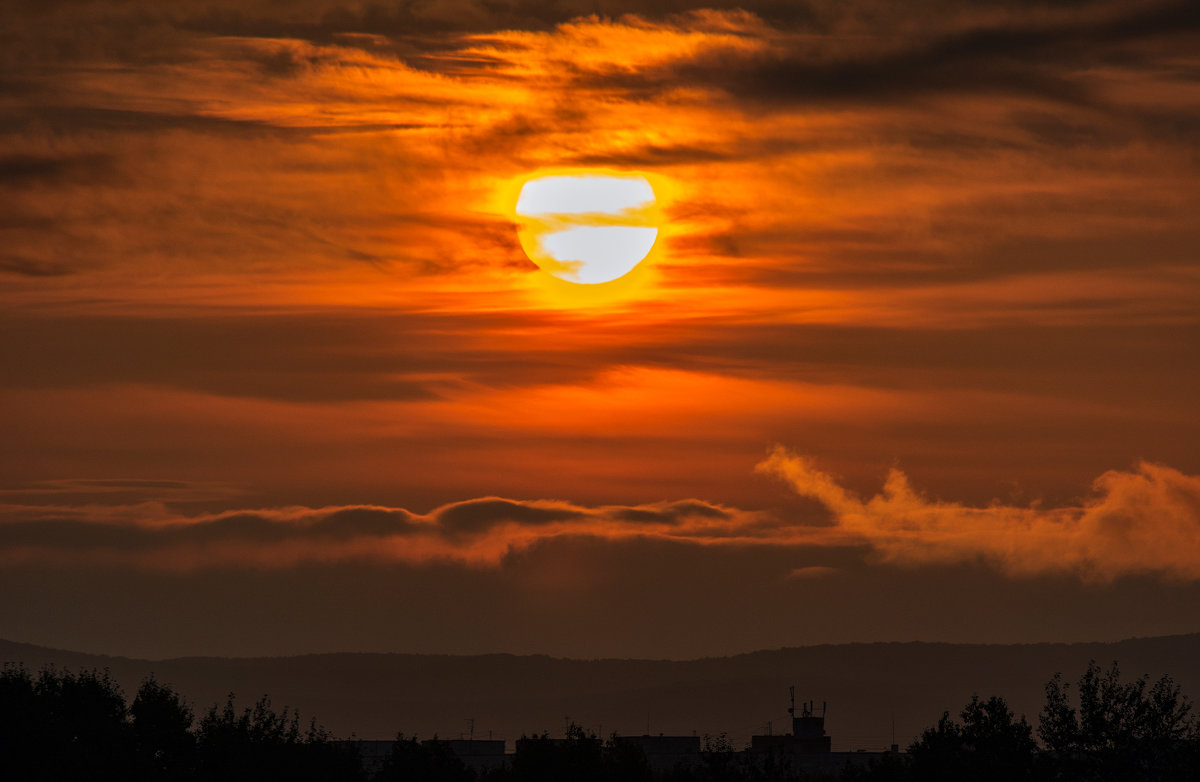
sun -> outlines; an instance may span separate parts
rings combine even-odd
[[[582,285],[597,285],[614,281],[628,274],[650,254],[658,235],[656,194],[650,182],[642,175],[584,171],[540,175],[527,179],[521,188],[514,207],[520,243],[527,256],[542,270],[561,280]]]

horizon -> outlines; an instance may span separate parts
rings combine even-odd
[[[1151,636],[1130,636],[1110,639],[1054,640],[1015,642],[995,642],[908,640],[882,640],[816,643],[753,649],[725,654],[694,657],[579,657],[563,656],[540,652],[521,652],[497,651],[466,653],[448,652],[368,651],[359,650],[299,651],[275,654],[232,655],[194,654],[163,657],[148,657],[76,648],[59,648],[0,636],[0,644],[32,647],[51,652],[64,652],[82,656],[121,659],[137,662],[165,662],[195,660],[260,660],[311,657],[357,656],[441,657],[452,658],[502,657],[515,658],[543,658],[556,661],[597,663],[604,662],[688,663],[730,659],[766,654],[831,647],[876,646],[948,646],[971,647],[1039,647],[1111,646],[1146,641],[1159,641],[1200,636],[1199,631]]]

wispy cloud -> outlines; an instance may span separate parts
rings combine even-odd
[[[839,528],[871,545],[883,562],[909,566],[956,563],[985,563],[1016,577],[1069,572],[1087,580],[1108,581],[1130,574],[1153,574],[1180,580],[1200,580],[1200,476],[1190,476],[1166,466],[1140,462],[1133,471],[1108,471],[1095,480],[1091,495],[1075,506],[1052,508],[994,503],[980,508],[927,498],[913,489],[903,471],[891,469],[880,493],[865,500],[841,486],[832,476],[815,468],[813,460],[778,448],[756,469],[781,478],[800,495],[818,501],[831,512]]]

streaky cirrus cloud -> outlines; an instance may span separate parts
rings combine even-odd
[[[1200,580],[1200,476],[1189,476],[1167,466],[1140,461],[1132,471],[1108,470],[1094,481],[1091,494],[1072,507],[1044,508],[1036,504],[1023,507],[994,502],[982,508],[927,498],[914,489],[903,471],[891,468],[880,492],[865,500],[840,485],[834,477],[816,468],[812,459],[778,447],[756,469],[781,478],[800,495],[817,501],[830,511],[842,531],[865,539],[883,562],[912,566],[983,562],[1014,576],[1030,576],[1056,572],[1076,574],[1085,580],[1106,582],[1130,574],[1155,574],[1176,580]]]

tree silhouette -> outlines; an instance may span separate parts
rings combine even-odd
[[[36,695],[32,678],[23,668],[6,666],[0,674],[0,778],[25,779],[35,779],[33,764],[49,749],[44,727],[47,721],[40,699]]]
[[[602,742],[596,735],[587,733],[583,728],[572,723],[568,728],[564,740],[551,739],[548,734],[524,738],[519,742],[512,764],[511,778],[517,782],[559,782],[565,779],[580,782],[598,782],[603,779],[602,758]]]
[[[604,759],[608,778],[625,782],[650,782],[654,777],[646,755],[641,747],[627,742],[615,741],[615,733],[606,745]]]
[[[1040,716],[1039,734],[1047,748],[1059,756],[1060,765],[1070,773],[1095,779],[1148,780],[1194,779],[1200,741],[1197,724],[1190,714],[1191,704],[1178,685],[1166,674],[1151,685],[1148,675],[1123,683],[1116,661],[1105,673],[1092,660],[1076,685],[1078,708],[1074,707],[1069,696],[1070,685],[1058,673],[1046,684],[1046,704]]]
[[[726,732],[715,735],[705,734],[702,751],[702,763],[693,773],[707,782],[722,782],[726,780],[737,780],[744,777],[744,769],[738,761],[737,754]]]
[[[81,780],[135,782],[190,782],[286,779],[298,782],[360,782],[366,778],[355,750],[331,741],[329,734],[314,723],[302,732],[297,712],[275,712],[266,697],[238,713],[231,695],[222,709],[213,706],[196,725],[191,707],[173,690],[151,678],[143,682],[129,707],[122,691],[107,671],[84,670],[77,673],[46,668],[35,678],[22,668],[9,666],[0,671],[0,780],[19,782]]]
[[[152,676],[141,685],[130,708],[130,713],[133,719],[133,730],[143,778],[150,780],[175,780],[191,778],[195,760],[196,739],[191,731],[194,720],[193,712],[181,696],[169,687],[159,683]]]
[[[932,782],[956,782],[969,779],[984,782],[1030,779],[1034,774],[1036,745],[1032,737],[1032,729],[1024,718],[1016,719],[1004,700],[994,696],[984,701],[975,695],[960,713],[961,724],[951,718],[946,711],[935,727],[928,729],[908,748],[912,778]]]
[[[276,713],[265,695],[253,705],[238,712],[234,704],[234,697],[231,693],[221,710],[214,705],[200,721],[197,739],[199,779],[226,782],[256,782],[263,779],[285,779],[300,782],[331,782],[366,779],[357,755],[352,749],[333,744],[328,733],[312,722],[306,733],[301,731],[298,712],[285,710]]]
[[[391,752],[383,767],[374,777],[375,782],[472,782],[474,775],[454,753],[446,743],[437,740],[421,743],[415,737],[405,738],[404,733],[399,733],[393,743]]]
[[[483,777],[489,782],[557,782],[649,782],[653,777],[646,755],[638,745],[612,740],[605,744],[596,734],[572,723],[568,728],[564,739],[551,739],[547,733],[522,738],[517,745],[517,751],[508,770],[500,773],[490,772]]]
[[[34,679],[24,669],[8,667],[0,675],[0,773],[0,778],[27,780],[110,779],[110,770],[120,769],[128,773],[134,766],[134,740],[123,693],[107,671],[84,670],[76,674],[46,668]]]

